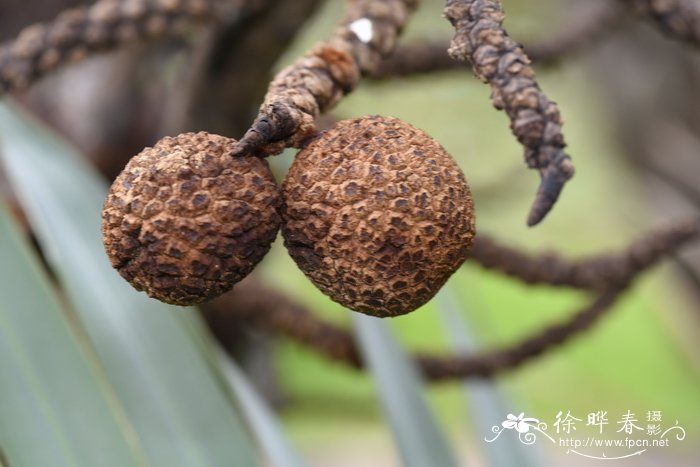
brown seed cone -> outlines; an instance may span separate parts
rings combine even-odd
[[[281,204],[280,192],[266,161],[255,157],[232,157],[228,155],[237,141],[224,137],[201,132],[163,138],[152,148],[147,148],[132,159],[113,183],[104,206],[102,227],[104,246],[112,264],[127,281],[150,296],[171,304],[189,305],[205,301],[229,290],[250,272],[268,251],[277,233],[281,220],[278,211]]]
[[[332,129],[322,134],[298,153],[283,183],[282,192],[285,203],[282,229],[286,247],[297,264],[319,289],[335,301],[353,310],[380,317],[396,316],[410,312],[429,301],[467,257],[475,234],[473,205],[470,191],[460,168],[443,147],[425,132],[395,118],[370,116],[340,122]]]

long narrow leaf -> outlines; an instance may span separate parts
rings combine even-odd
[[[525,446],[516,437],[508,436],[501,437],[496,444],[485,443],[482,438],[492,435],[491,428],[501,423],[512,410],[513,405],[509,402],[496,383],[484,380],[463,382],[464,393],[472,416],[472,424],[477,435],[477,440],[482,441],[485,449],[485,456],[490,466],[499,467],[533,467],[544,464],[540,461],[541,455],[535,445]],[[467,324],[459,312],[459,303],[449,283],[438,293],[436,298],[448,332],[454,348],[460,352],[469,352],[475,349],[475,340]]]
[[[121,412],[106,392],[106,382],[102,380],[89,355],[90,350],[76,338],[42,270],[15,228],[6,210],[0,205],[0,364],[0,435],[3,457],[15,467],[56,466],[113,467],[146,466],[145,458]]]
[[[106,195],[107,185],[67,144],[9,104],[0,102],[0,143],[7,172],[40,241],[66,289],[108,375],[147,453],[154,465],[172,467],[247,466],[256,464],[249,436],[240,417],[220,383],[177,314],[193,311],[164,305],[133,291],[110,266],[102,247],[99,227],[102,202]]]
[[[257,393],[245,376],[231,359],[220,347],[215,348],[216,356],[230,386],[241,405],[241,411],[246,418],[270,466],[275,467],[303,467],[307,465],[285,435],[275,416]]]
[[[217,343],[207,338],[205,328],[201,320],[192,319],[194,315],[180,315],[208,361],[219,369],[218,373],[224,378],[224,382],[230,390],[249,426],[269,466],[274,467],[303,467],[307,465],[288,439],[274,414],[260,397],[246,377],[240,370],[235,363]]]
[[[1,445],[0,446],[0,467],[9,467],[9,463],[7,460]]]
[[[443,467],[457,466],[458,463],[429,409],[422,393],[423,387],[416,369],[412,362],[398,345],[384,323],[380,319],[354,313],[353,318],[363,359],[374,377],[385,414],[389,421],[405,466],[412,467],[438,466]]]

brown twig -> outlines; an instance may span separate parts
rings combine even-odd
[[[540,222],[553,207],[566,181],[574,175],[574,168],[570,158],[564,151],[566,145],[561,130],[562,121],[557,107],[539,88],[530,61],[519,44],[510,38],[502,26],[504,15],[500,2],[496,0],[448,0],[444,14],[457,30],[448,53],[456,60],[470,64],[478,77],[491,85],[493,105],[500,110],[505,110],[511,121],[511,128],[518,140],[525,148],[525,158],[529,167],[537,169],[541,176],[541,182],[527,222],[530,227]]]
[[[697,184],[687,180],[679,175],[684,173],[689,174],[695,174],[692,171],[688,172],[688,168],[682,164],[678,164],[677,160],[667,155],[665,150],[663,158],[643,157],[637,157],[634,161],[643,169],[676,191],[696,207],[700,210],[700,188]]]
[[[564,275],[568,281],[580,281],[587,287],[600,288],[597,298],[566,321],[551,326],[512,345],[475,355],[416,355],[416,360],[426,377],[432,380],[471,377],[489,377],[501,371],[514,368],[581,333],[595,324],[614,303],[617,298],[642,271],[651,266],[664,254],[672,253],[679,248],[691,237],[700,234],[697,224],[683,222],[674,227],[659,231],[635,243],[624,253],[568,264],[560,258],[559,263],[564,270],[575,271]],[[228,328],[234,323],[243,322],[257,328],[286,335],[333,359],[358,368],[362,365],[353,335],[349,331],[321,319],[300,304],[294,302],[284,295],[261,285],[253,279],[247,279],[235,287],[233,291],[205,305],[205,314],[215,335],[225,340]],[[562,280],[557,277],[537,272],[539,281],[556,283]],[[609,280],[591,279],[594,274],[607,274],[608,267],[616,272],[609,274]]]
[[[552,66],[600,41],[613,30],[615,25],[623,18],[615,4],[604,2],[586,6],[568,14],[564,25],[550,37],[523,46],[532,62],[540,66]],[[431,40],[400,46],[387,58],[371,76],[374,79],[384,79],[396,76],[404,76],[462,68],[463,64],[452,59],[447,52],[450,40],[446,38],[442,40]]]
[[[563,59],[579,53],[588,48],[601,42],[612,33],[625,17],[617,5],[605,0],[601,2],[595,2],[585,1],[585,5],[580,5],[568,11],[563,25],[551,37],[523,45],[528,56],[536,65],[545,66],[552,66],[557,64]]]
[[[695,266],[689,261],[685,258],[679,254],[674,254],[673,259],[674,263],[692,287],[696,294],[696,295],[700,295],[700,271],[697,270],[697,266]]]
[[[41,77],[64,64],[80,60],[93,52],[111,50],[132,42],[184,30],[191,24],[204,20],[228,15],[238,7],[237,2],[222,0],[100,0],[92,6],[72,9],[61,13],[53,22],[33,25],[23,30],[15,40],[0,47],[0,95],[13,91],[24,89]]]
[[[206,320],[215,335],[226,346],[226,336],[241,323],[267,332],[280,333],[300,342],[307,344],[329,358],[357,367],[361,367],[361,361],[351,333],[345,329],[319,318],[300,303],[295,302],[282,293],[265,286],[258,280],[252,277],[245,279],[234,287],[232,291],[202,306]]]
[[[609,310],[629,284],[621,284],[620,286],[604,290],[591,304],[574,313],[570,318],[561,323],[550,326],[539,332],[512,345],[475,355],[437,356],[417,355],[416,360],[426,378],[433,381],[470,377],[479,377],[484,378],[491,377],[500,372],[515,368],[570,340],[595,324]]]
[[[221,339],[229,333],[229,326],[243,323],[268,332],[279,333],[306,345],[332,359],[359,369],[362,365],[353,335],[350,331],[319,318],[307,309],[278,292],[264,287],[250,280],[246,280],[229,293],[204,306],[205,316],[215,335]],[[501,371],[514,368],[525,362],[566,341],[593,325],[612,305],[625,287],[606,289],[592,304],[579,311],[566,321],[549,327],[512,345],[474,355],[445,354],[441,355],[417,354],[414,359],[427,379],[434,381],[456,378],[479,377],[490,377]]]
[[[452,59],[446,52],[449,45],[449,39],[431,39],[415,43],[400,45],[381,64],[369,77],[377,80],[421,74],[458,69],[464,68],[462,64]]]
[[[356,0],[350,2],[338,28],[330,39],[317,45],[293,64],[280,72],[270,84],[266,97],[252,126],[240,140],[233,155],[240,155],[251,152],[265,156],[279,153],[286,147],[298,147],[315,133],[314,119],[332,107],[345,95],[355,88],[361,75],[371,73],[379,64],[382,58],[393,50],[396,40],[410,13],[416,6],[418,0]]]
[[[697,47],[700,46],[700,3],[696,0],[622,0],[635,10],[640,15],[649,19],[653,22],[665,33],[671,37],[688,43]]]
[[[89,3],[88,0],[24,0],[20,1],[8,0],[0,2],[0,43],[7,41],[15,37],[26,26],[52,18],[64,10]]]
[[[700,223],[696,220],[688,220],[657,229],[636,241],[623,252],[603,254],[579,260],[570,260],[553,253],[534,255],[526,254],[515,248],[502,245],[487,235],[478,235],[471,252],[471,259],[487,269],[493,269],[531,284],[537,283],[586,289],[602,290],[609,287],[624,283],[665,256],[700,236]]]

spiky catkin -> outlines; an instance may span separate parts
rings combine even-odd
[[[485,268],[497,270],[531,284],[545,284],[586,289],[603,289],[612,285],[623,283],[649,267],[664,257],[700,236],[700,221],[690,219],[656,229],[633,243],[626,250],[616,253],[603,254],[579,260],[570,260],[553,253],[534,255],[524,253],[516,248],[506,246],[487,235],[479,235],[475,240],[471,254],[471,258]]]
[[[314,119],[337,104],[340,99],[355,88],[363,74],[368,74],[378,67],[382,59],[393,50],[398,36],[412,11],[416,6],[417,0],[355,0],[350,2],[339,26],[331,38],[318,44],[293,64],[279,72],[270,84],[265,99],[253,124],[241,139],[234,154],[240,155],[252,152],[261,155],[279,154],[285,147],[300,147],[315,131]]]
[[[696,0],[621,0],[629,5],[640,15],[648,18],[669,36],[700,48],[700,2]]]
[[[504,13],[500,2],[495,0],[449,0],[443,12],[456,30],[449,52],[454,59],[471,64],[476,75],[483,81],[491,85],[493,105],[500,110],[505,110],[511,121],[511,128],[518,140],[525,148],[525,159],[529,167],[539,170],[541,177],[541,182],[527,222],[531,226],[540,222],[554,205],[566,181],[574,175],[574,168],[570,158],[564,150],[566,145],[561,130],[562,122],[558,107],[540,89],[529,59],[520,45],[507,34],[503,27]]]
[[[617,23],[624,17],[616,4],[606,3],[596,3],[566,14],[562,25],[558,27],[557,31],[538,41],[524,44],[523,46],[529,58],[538,66],[554,66],[566,59],[573,57],[588,48],[598,43],[612,31]],[[461,68],[464,64],[451,58],[447,52],[449,40],[429,39],[428,40],[399,46],[370,76],[374,79],[380,79]]]
[[[233,0],[101,0],[91,6],[72,9],[62,13],[52,22],[30,26],[23,30],[15,40],[0,47],[0,95],[13,91],[27,88],[35,81],[63,64],[80,60],[93,52],[110,50],[135,41],[156,37],[181,30],[194,23],[232,12],[240,2]]]

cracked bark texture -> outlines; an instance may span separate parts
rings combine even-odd
[[[700,48],[700,3],[696,0],[622,0],[626,3],[637,13],[642,16],[647,18],[657,25],[661,30],[669,36],[678,40],[686,42]]]
[[[237,9],[239,2],[223,0],[102,0],[89,7],[80,7],[64,11],[53,22],[32,25],[22,30],[16,39],[0,47],[0,95],[10,92],[27,88],[35,81],[63,64],[81,60],[93,52],[111,50],[126,44],[175,32],[183,31],[196,22],[229,15]]]
[[[341,98],[356,87],[362,75],[370,74],[394,48],[397,39],[410,14],[416,8],[417,0],[355,0],[350,1],[340,25],[331,38],[318,44],[294,63],[280,72],[270,84],[266,97],[252,126],[240,140],[233,155],[240,155],[251,152],[263,156],[277,154],[287,147],[301,147],[316,131],[314,119],[336,105]]]
[[[540,89],[529,59],[520,45],[509,36],[503,28],[504,13],[500,2],[493,0],[449,0],[443,13],[457,31],[448,52],[456,60],[471,64],[476,75],[483,81],[490,84],[492,91],[492,101],[497,110],[505,110],[511,121],[511,129],[518,140],[525,148],[525,159],[528,166],[540,172],[541,182],[527,221],[530,226],[538,224],[549,212],[557,200],[564,185],[574,174],[574,168],[569,156],[565,151],[566,144],[561,130],[562,120],[557,106]]]

